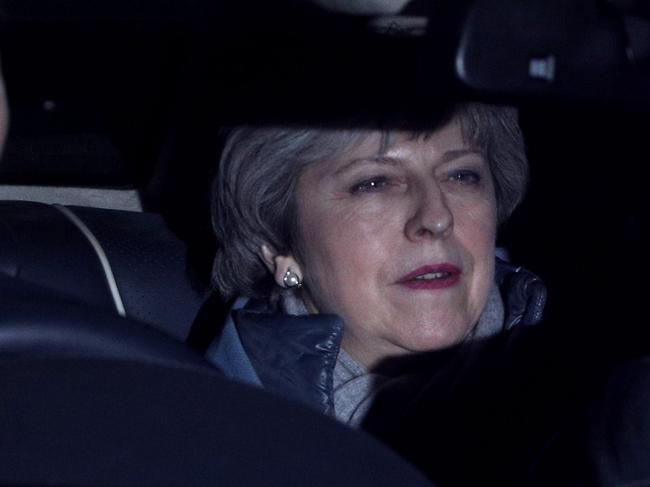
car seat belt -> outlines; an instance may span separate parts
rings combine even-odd
[[[186,342],[190,347],[204,354],[215,338],[220,332],[226,320],[227,315],[233,304],[234,300],[224,301],[218,293],[214,293],[205,300],[191,326]]]

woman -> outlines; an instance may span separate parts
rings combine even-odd
[[[304,402],[351,425],[360,425],[378,391],[394,383],[395,376],[382,372],[382,364],[420,352],[445,349],[522,324],[539,322],[546,294],[539,280],[525,271],[494,260],[497,225],[505,221],[523,197],[528,169],[514,109],[472,104],[452,108],[432,131],[319,130],[286,128],[237,128],[228,137],[214,185],[213,224],[220,246],[213,272],[215,285],[224,298],[238,297],[221,333],[208,349],[207,356],[230,376]]]

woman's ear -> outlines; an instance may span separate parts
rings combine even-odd
[[[265,244],[261,246],[260,256],[270,273],[272,274],[277,285],[284,288],[288,288],[285,278],[288,272],[294,273],[300,283],[303,279],[302,269],[293,256],[289,255],[280,255],[273,249]]]
[[[276,266],[275,259],[277,252],[266,244],[263,244],[260,250],[259,255],[269,271],[272,275],[275,271]]]

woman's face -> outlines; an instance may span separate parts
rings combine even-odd
[[[309,166],[300,177],[297,192],[299,232],[301,241],[301,268],[305,284],[305,300],[312,311],[338,314],[347,323],[342,347],[367,367],[388,356],[442,348],[462,341],[475,325],[485,305],[493,281],[496,226],[496,201],[490,169],[483,157],[464,143],[458,121],[454,120],[428,137],[413,138],[410,134],[398,133],[389,148],[378,157],[381,137],[379,131],[344,156]]]

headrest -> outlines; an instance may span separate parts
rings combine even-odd
[[[191,324],[203,301],[203,294],[191,281],[187,263],[187,246],[170,231],[161,216],[156,214],[92,208],[59,206],[30,202],[0,201],[0,274],[44,287],[78,302],[106,309],[120,315],[145,322],[180,340],[184,340],[189,332]]]
[[[3,425],[3,440],[0,444],[0,485],[135,485],[250,486],[267,485],[328,487],[334,485],[353,485],[358,487],[406,485],[416,487],[432,486],[416,470],[375,440],[300,406],[247,386],[220,377],[215,369],[212,374],[181,368],[120,361],[81,359],[37,360],[24,361],[0,359],[0,376],[9,379],[3,382],[3,399],[0,403],[0,421]]]

